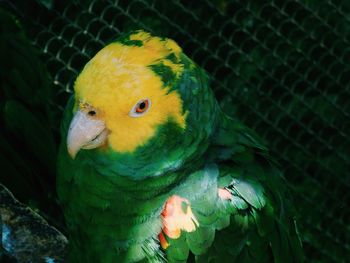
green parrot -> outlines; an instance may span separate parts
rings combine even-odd
[[[264,144],[257,135],[237,120],[223,113],[210,88],[207,74],[191,60],[173,40],[155,36],[140,30],[124,35],[98,52],[85,66],[75,81],[74,93],[66,108],[61,130],[63,141],[59,149],[57,189],[69,232],[69,262],[264,262],[303,262],[303,255],[293,214],[286,192],[286,183]]]

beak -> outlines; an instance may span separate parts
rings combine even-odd
[[[82,111],[78,110],[75,114],[70,124],[67,139],[67,146],[68,152],[73,160],[80,149],[93,149],[98,147],[102,145],[106,142],[108,133],[104,121],[91,117],[86,113]]]

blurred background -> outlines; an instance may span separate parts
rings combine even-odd
[[[55,193],[55,169],[56,152],[59,141],[59,125],[64,106],[71,93],[74,80],[86,62],[101,48],[124,32],[135,29],[142,29],[174,39],[192,59],[206,70],[212,79],[212,87],[219,101],[224,102],[226,112],[237,115],[245,124],[257,131],[269,144],[273,155],[280,163],[291,190],[298,215],[299,228],[308,262],[348,262],[350,258],[350,46],[350,0],[274,0],[270,1],[248,0],[173,0],[169,1],[153,0],[97,0],[93,1],[81,0],[13,0],[0,2],[0,139],[1,169],[0,182],[9,188],[19,200],[40,212],[49,222],[65,233],[64,224]]]

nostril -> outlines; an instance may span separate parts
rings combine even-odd
[[[92,110],[91,109],[88,113],[89,116],[95,116],[96,115],[96,111]]]

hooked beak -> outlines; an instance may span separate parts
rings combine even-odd
[[[88,116],[88,114],[82,111],[78,110],[75,114],[70,124],[67,139],[67,146],[68,152],[73,160],[80,149],[93,149],[103,145],[106,142],[108,133],[104,121]]]

